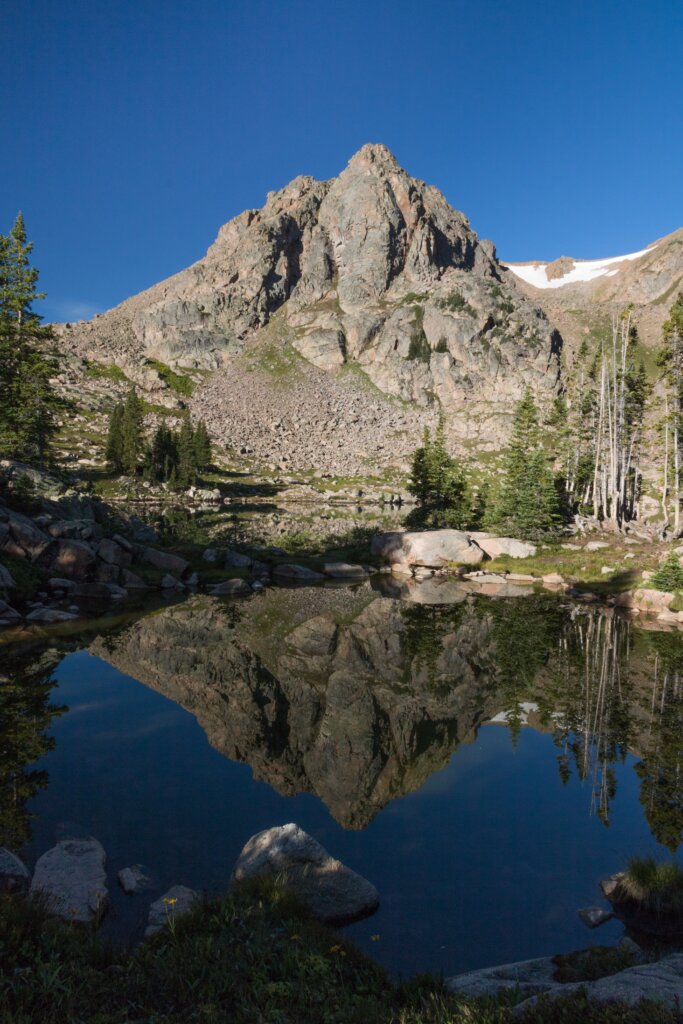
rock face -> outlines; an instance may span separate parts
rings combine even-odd
[[[361,918],[374,912],[379,904],[379,894],[372,884],[331,856],[316,840],[291,822],[281,827],[268,829],[254,836],[246,843],[232,873],[233,882],[241,882],[260,877],[281,877],[287,888],[291,890],[317,919],[330,923],[342,923]]]
[[[146,358],[189,367],[226,368],[191,400],[215,433],[264,457],[273,436],[262,416],[264,403],[296,436],[293,459],[310,466],[316,443],[335,452],[337,438],[326,437],[325,424],[341,418],[348,444],[346,468],[377,452],[390,433],[407,452],[419,438],[422,420],[411,411],[399,414],[381,396],[393,396],[426,408],[437,398],[454,417],[453,426],[462,437],[490,436],[493,429],[507,430],[509,407],[528,383],[543,402],[551,397],[558,381],[561,338],[535,304],[525,299],[498,261],[492,243],[479,240],[464,215],[453,209],[437,189],[409,176],[383,145],[365,145],[336,179],[322,182],[299,176],[281,191],[269,193],[263,209],[244,212],[222,227],[203,260],[90,322],[60,327],[62,344],[76,354],[116,362],[138,373]],[[357,419],[352,409],[361,392],[341,382],[331,390],[329,408],[324,379],[351,365],[377,385],[380,403],[365,391],[363,404],[385,410],[378,418],[381,434]],[[298,359],[307,370],[287,389],[267,388],[270,369],[280,378],[294,369]],[[472,405],[485,394],[488,410],[472,416]],[[291,412],[286,397],[295,386],[301,390]]]
[[[462,565],[479,565],[485,556],[482,548],[461,531],[445,529],[420,532],[390,532],[374,537],[370,548],[372,554],[392,564],[438,568],[446,567],[451,563]]]
[[[31,893],[40,892],[45,896],[52,913],[66,920],[87,923],[96,922],[107,909],[108,901],[105,867],[106,856],[103,847],[96,839],[65,839],[40,857],[36,864],[31,886]]]
[[[503,555],[515,558],[524,558],[533,557],[536,553],[536,545],[518,539],[506,537],[496,537],[483,533],[471,533],[470,536],[491,560]]]

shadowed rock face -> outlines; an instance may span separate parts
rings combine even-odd
[[[282,793],[311,792],[319,795],[336,819],[347,828],[362,828],[393,798],[418,788],[434,772],[446,764],[456,746],[473,738],[475,730],[495,709],[488,692],[491,648],[488,620],[463,607],[459,624],[446,638],[436,660],[429,663],[413,651],[399,604],[363,590],[362,600],[339,590],[327,591],[320,615],[306,613],[307,594],[297,591],[272,591],[259,596],[261,622],[287,621],[288,631],[283,640],[272,641],[266,629],[251,619],[240,624],[216,602],[201,597],[138,622],[115,641],[93,643],[91,651],[182,705],[197,717],[212,745],[231,759],[249,762],[255,774]]]
[[[349,362],[361,368],[382,393],[428,406],[436,395],[449,411],[458,412],[464,404],[483,397],[491,406],[486,415],[509,413],[509,404],[529,383],[541,399],[551,396],[558,381],[561,339],[535,305],[524,298],[498,262],[492,243],[479,240],[465,216],[452,208],[437,189],[409,176],[383,145],[365,145],[336,179],[324,182],[300,176],[280,191],[269,193],[264,208],[244,212],[222,227],[204,259],[90,322],[61,327],[62,343],[78,354],[116,362],[135,372],[146,357],[183,365],[227,369],[196,400],[218,437],[231,415],[220,395],[231,397],[241,381],[251,396],[256,381],[244,362],[251,353],[261,368],[261,342],[278,350],[295,349],[312,365],[332,375]],[[341,390],[342,405],[352,403],[352,396]],[[267,404],[277,406],[277,395],[267,394]],[[252,398],[258,405],[263,396],[254,391]]]

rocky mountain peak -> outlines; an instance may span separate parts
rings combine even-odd
[[[324,182],[300,175],[282,189],[269,193],[263,208],[245,211],[224,225],[203,260],[96,319],[63,332],[64,342],[79,354],[114,360],[132,373],[149,359],[180,366],[230,370],[230,380],[244,379],[243,362],[257,363],[263,342],[283,353],[293,350],[311,366],[335,376],[347,365],[363,372],[382,394],[428,408],[438,400],[462,433],[473,434],[472,401],[485,396],[487,412],[520,396],[527,384],[550,395],[558,382],[560,340],[536,306],[524,298],[498,261],[492,243],[480,240],[463,214],[452,208],[438,189],[408,175],[384,144],[367,144],[360,149],[337,177]],[[208,392],[215,404],[217,388],[211,383]]]

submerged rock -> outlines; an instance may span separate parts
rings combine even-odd
[[[118,881],[120,886],[127,895],[131,895],[150,887],[152,883],[150,878],[145,872],[141,865],[132,865],[134,866],[124,868],[118,872]]]
[[[313,838],[295,824],[290,824],[269,829],[252,836],[245,845],[233,870],[232,878],[235,883],[261,877],[281,877],[284,883],[301,901],[315,918],[328,923],[345,923],[374,913],[379,904],[379,893],[371,883],[335,859]]]
[[[231,579],[216,584],[208,588],[211,595],[216,596],[236,596],[245,595],[251,593],[251,587],[244,579]]]
[[[109,902],[105,869],[106,854],[100,843],[95,838],[63,840],[40,857],[36,864],[30,893],[40,892],[46,897],[50,910],[53,914],[66,920],[86,923],[97,922],[106,910]]]
[[[598,927],[614,918],[615,914],[600,907],[586,907],[577,911],[579,918],[586,927],[593,929]]]

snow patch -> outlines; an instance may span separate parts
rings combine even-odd
[[[633,261],[652,251],[656,247],[652,246],[638,252],[617,257],[598,260],[584,261],[574,261],[572,269],[562,277],[548,280],[546,273],[547,263],[537,262],[525,265],[508,263],[503,264],[521,279],[537,288],[557,288],[565,285],[582,282],[589,282],[602,276],[607,276],[611,277],[617,274],[620,268],[613,265],[628,261]]]

